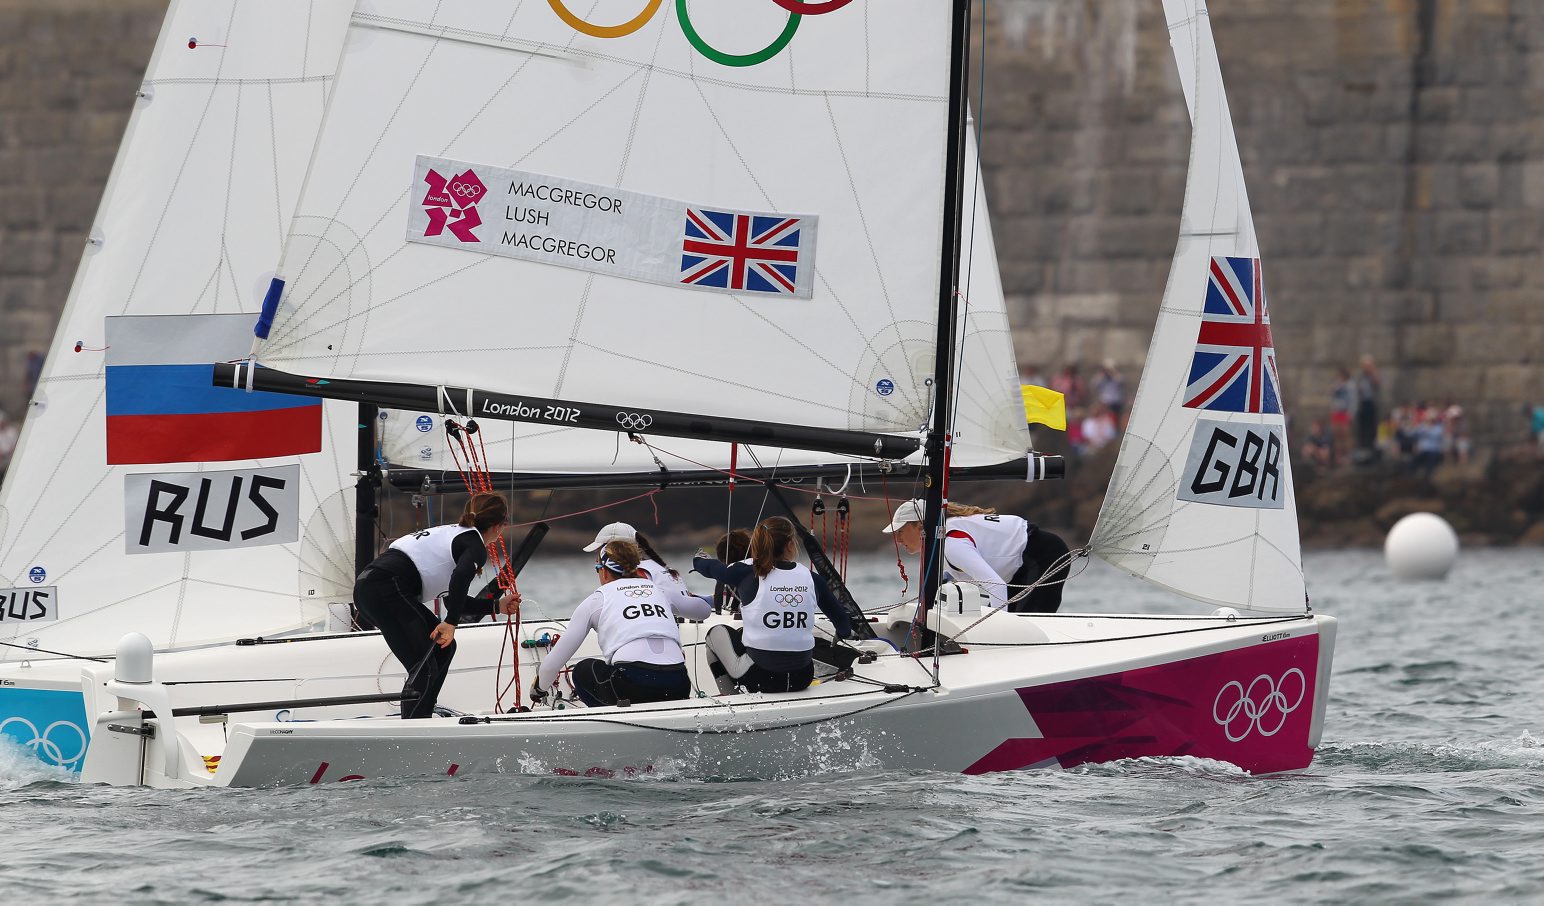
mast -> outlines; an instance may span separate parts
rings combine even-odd
[[[375,558],[377,499],[376,489],[381,484],[381,473],[376,459],[375,444],[379,407],[371,403],[360,403],[357,408],[358,422],[356,433],[357,446],[356,521],[354,564],[356,576]]]
[[[947,475],[950,438],[956,321],[955,293],[958,280],[963,199],[963,164],[965,157],[966,124],[965,120],[971,0],[954,0],[953,10],[943,224],[940,254],[940,271],[935,362],[932,389],[933,420],[925,443],[928,470],[925,495],[923,582],[920,591],[920,609],[931,607],[941,579],[944,509],[947,502]]]

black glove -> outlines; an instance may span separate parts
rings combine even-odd
[[[544,703],[549,693],[534,682],[530,690],[530,698],[533,703]]]

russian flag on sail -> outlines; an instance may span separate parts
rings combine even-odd
[[[289,395],[212,386],[212,363],[243,358],[250,353],[254,315],[247,313],[228,314],[124,316],[106,318],[106,377],[107,463],[111,465],[243,460],[312,453],[321,450],[322,407],[320,400]]]
[[[1207,410],[1245,413],[1278,414],[1282,412],[1272,335],[1258,258],[1212,257],[1196,347],[1184,395],[1184,407]]]

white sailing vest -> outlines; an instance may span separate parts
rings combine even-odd
[[[477,529],[452,524],[437,526],[401,537],[389,546],[404,553],[411,559],[418,571],[422,582],[421,598],[424,603],[431,603],[440,595],[446,592],[455,564],[452,548],[454,541],[465,532],[476,533]]]
[[[946,519],[946,536],[956,532],[966,534],[989,566],[1005,581],[1009,580],[1021,567],[1027,540],[1028,521],[1016,515],[979,514],[969,516],[953,517]]]
[[[745,646],[766,651],[809,651],[814,645],[813,630],[817,605],[813,577],[807,567],[797,564],[791,569],[775,568],[765,577],[759,579],[758,592],[753,602],[742,603],[743,634],[742,639]]]
[[[626,644],[634,641],[653,638],[666,639],[679,645],[680,639],[674,613],[667,601],[650,580],[635,578],[614,581],[599,588],[601,602],[596,621],[596,630],[599,644],[608,662],[612,660],[614,654]]]

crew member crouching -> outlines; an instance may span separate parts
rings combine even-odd
[[[824,579],[797,562],[797,541],[792,523],[784,517],[772,517],[759,524],[750,538],[750,562],[728,565],[700,554],[694,561],[694,570],[729,586],[742,603],[743,629],[719,625],[709,630],[705,640],[709,662],[721,694],[732,694],[738,685],[752,692],[792,692],[807,688],[813,680],[814,625],[817,607],[828,616],[839,639],[852,636],[851,622]]]
[[[680,596],[675,605],[650,580],[639,575],[641,554],[635,542],[619,539],[606,542],[600,549],[594,566],[601,586],[576,607],[567,630],[541,664],[530,694],[533,702],[543,701],[563,668],[593,629],[605,658],[583,659],[572,668],[571,679],[581,701],[592,707],[615,705],[621,700],[637,703],[687,699],[692,692],[675,616],[703,620],[711,614],[711,603],[697,596]]]

